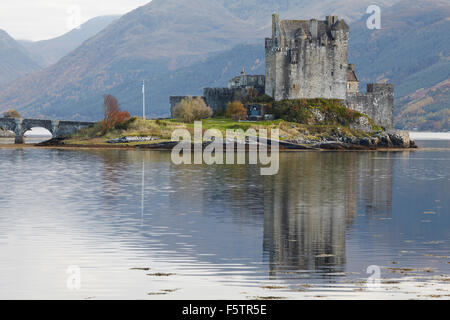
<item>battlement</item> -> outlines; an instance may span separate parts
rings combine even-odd
[[[393,94],[394,92],[394,85],[392,84],[378,83],[376,84],[368,84],[367,87],[367,93],[377,93]]]

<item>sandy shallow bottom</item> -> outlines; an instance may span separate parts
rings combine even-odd
[[[414,277],[410,277],[399,279],[383,279],[378,287],[368,287],[365,280],[358,283],[351,283],[339,285],[335,285],[332,287],[315,287],[308,284],[302,284],[292,287],[287,287],[282,284],[278,286],[272,282],[266,286],[256,287],[239,287],[221,286],[213,285],[209,282],[201,283],[194,289],[179,289],[183,287],[183,282],[181,278],[172,285],[173,289],[162,289],[149,292],[149,299],[156,299],[160,300],[171,299],[190,299],[199,300],[203,299],[258,300],[310,300],[314,299],[333,300],[409,300],[450,300],[450,278],[438,276],[426,279]]]
[[[265,283],[260,283],[260,286],[250,286],[232,285],[206,278],[196,279],[196,286],[192,286],[192,278],[174,275],[169,279],[161,279],[157,281],[152,281],[152,290],[147,293],[147,297],[141,297],[136,299],[167,300],[205,300],[318,300],[440,300],[450,300],[450,277],[444,275],[429,277],[417,277],[413,276],[401,278],[382,279],[378,287],[368,287],[366,279],[328,286],[316,286],[306,283],[293,286],[287,286],[283,283],[277,284],[272,281]],[[101,297],[91,297],[88,299],[101,299]],[[229,279],[231,283],[234,281]]]

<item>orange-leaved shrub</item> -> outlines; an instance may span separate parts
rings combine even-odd
[[[227,104],[226,115],[226,116],[235,120],[245,120],[247,117],[247,111],[242,102],[238,101],[234,101]]]
[[[118,125],[122,124],[129,119],[130,119],[130,115],[128,111],[121,111],[120,106],[118,100],[114,96],[110,95],[104,95],[104,119],[102,122],[103,133],[112,128]]]

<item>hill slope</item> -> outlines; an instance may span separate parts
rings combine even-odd
[[[24,48],[4,31],[0,29],[0,88],[27,74],[40,69],[39,65],[31,58]]]
[[[365,20],[351,25],[351,31],[349,52],[351,61],[355,63],[361,82],[388,81],[395,84],[396,94],[396,126],[409,129],[417,128],[423,130],[450,130],[449,118],[450,86],[450,44],[447,30],[450,30],[450,3],[446,1],[435,0],[431,1],[421,1],[405,0],[382,12],[382,30],[369,30],[365,27]]]
[[[237,16],[251,22],[256,26],[262,26],[267,27],[270,31],[271,17],[271,13],[279,13],[280,17],[284,19],[310,19],[314,17],[322,19],[327,15],[336,14],[346,19],[347,22],[351,21],[358,20],[365,11],[369,5],[374,4],[373,0],[323,0],[319,1],[315,0],[218,0],[225,7]],[[375,3],[384,7],[388,7],[402,0],[378,0]]]
[[[75,29],[59,37],[47,40],[33,42],[29,41],[20,41],[21,45],[26,48],[34,60],[38,62],[40,66],[44,68],[57,62],[61,58],[82,44],[86,40],[92,37],[105,28],[110,24],[118,19],[121,16],[100,16],[92,19],[81,25],[79,29]]]
[[[448,1],[432,0],[419,2],[410,0],[394,1],[382,9],[383,30],[368,30],[365,24],[365,9],[372,1],[336,0],[314,1],[306,0],[264,1],[236,0],[154,0],[150,3],[129,13],[83,44],[56,64],[27,78],[0,92],[0,110],[15,106],[25,115],[91,120],[101,117],[102,95],[106,93],[116,94],[123,106],[133,114],[140,114],[141,104],[141,80],[147,78],[151,116],[168,115],[168,95],[200,94],[203,86],[223,86],[245,66],[248,73],[264,74],[264,37],[270,36],[270,17],[272,12],[278,11],[281,17],[322,17],[333,12],[345,12],[353,19],[359,16],[359,20],[351,24],[350,47],[350,61],[356,64],[358,74],[363,82],[388,81],[396,84],[397,108],[397,126],[412,127],[422,122],[420,128],[446,128],[448,105],[448,41],[444,30],[448,30]],[[254,44],[234,46],[240,43],[258,43]]]
[[[235,17],[214,0],[193,0],[189,1],[167,0],[153,0],[152,2],[127,14],[92,38],[86,41],[78,48],[63,58],[58,63],[19,82],[0,93],[0,108],[5,109],[15,106],[24,114],[32,116],[52,116],[56,108],[61,108],[62,113],[68,118],[89,118],[100,114],[93,110],[90,115],[81,115],[74,106],[98,106],[104,93],[113,91],[115,87],[125,84],[130,88],[139,87],[139,83],[143,78],[139,75],[145,70],[153,77],[205,58],[212,53],[221,51],[243,42],[252,42],[261,37],[247,22]],[[140,104],[136,100],[135,107]]]

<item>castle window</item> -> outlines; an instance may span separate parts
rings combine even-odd
[[[334,72],[332,70],[331,75],[332,76],[334,76]]]
[[[343,69],[343,65],[341,63],[340,67],[341,71]]]

